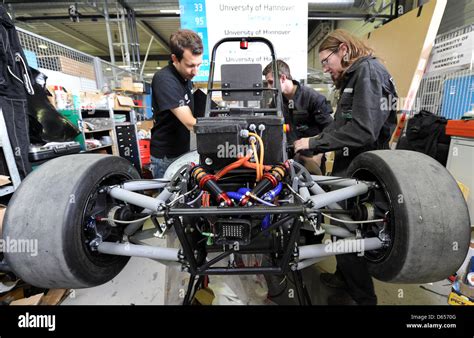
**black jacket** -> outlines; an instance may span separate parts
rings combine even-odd
[[[14,24],[3,5],[0,5],[0,95],[13,99],[26,99],[25,88],[29,95],[33,95],[34,91],[32,87],[31,74],[27,65],[26,59],[15,28]]]
[[[5,121],[11,146],[14,151],[15,163],[18,169],[21,178],[25,177],[31,170],[31,166],[28,159],[28,153],[30,142],[28,133],[27,110],[27,104],[26,97],[27,93],[33,95],[34,93],[29,70],[16,29],[3,4],[0,3],[0,105]],[[8,175],[4,161],[0,158],[0,174],[4,174]]]
[[[384,66],[374,57],[362,57],[349,67],[344,76],[340,90],[340,96],[336,110],[334,122],[325,129],[322,133],[311,139],[309,143],[310,149],[319,152],[335,151],[336,155],[333,170],[333,175],[344,175],[347,167],[354,157],[365,151],[388,148],[388,143],[396,124],[396,109],[395,104],[397,95],[393,80]]]
[[[309,137],[314,136],[322,132],[324,128],[331,124],[333,120],[331,116],[332,112],[331,106],[327,101],[326,97],[309,87],[303,86],[297,81],[293,80],[293,84],[296,86],[296,90],[292,99],[290,100],[283,96],[284,109],[283,114],[284,114],[285,122],[290,124],[291,128],[291,132],[289,138],[289,142],[303,137]]]

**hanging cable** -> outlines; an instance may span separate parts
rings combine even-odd
[[[193,200],[187,203],[187,205],[192,205],[198,201],[202,196],[204,192],[204,190],[202,190],[197,197]]]
[[[147,220],[148,219],[152,216],[151,215],[138,219],[130,221],[118,220],[110,218],[100,218],[99,221],[109,221],[121,224],[128,224],[135,223]]]
[[[258,140],[260,148],[260,157],[259,159],[260,167],[256,169],[259,170],[260,170],[260,177],[263,177],[263,173],[264,157],[264,146],[262,138],[257,134],[255,133],[249,132],[249,136],[253,136]]]
[[[168,207],[175,203],[175,202],[191,193],[198,188],[196,187],[194,187],[194,188],[187,192],[187,193],[180,195],[173,200],[167,204],[166,204]]]
[[[339,219],[329,215],[321,212],[322,215],[326,217],[335,221],[336,221],[349,224],[359,224],[372,223],[383,222],[386,220],[384,219],[379,219],[360,221],[351,221]]]
[[[259,159],[258,154],[256,148],[255,141],[252,141],[251,139],[251,145],[256,165],[256,180],[257,182],[261,180],[261,176],[259,164]]]
[[[249,192],[247,192],[246,195],[249,196],[256,201],[263,204],[267,206],[275,207],[276,205],[264,200],[253,194]]]

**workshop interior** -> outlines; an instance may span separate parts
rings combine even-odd
[[[344,306],[348,305],[437,306],[474,306],[474,2],[467,0],[334,0],[274,1],[187,0],[7,1],[0,3],[1,44],[0,107],[0,305],[181,305]]]

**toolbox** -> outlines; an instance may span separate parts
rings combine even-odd
[[[29,152],[29,159],[31,162],[35,162],[47,160],[57,157],[69,154],[74,154],[80,152],[81,148],[79,143],[74,141],[69,142],[51,142],[44,145],[30,145]]]

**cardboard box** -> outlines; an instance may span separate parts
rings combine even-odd
[[[37,59],[39,67],[56,71],[63,72],[68,74],[72,71],[73,67],[74,60],[67,58],[63,56],[38,56]],[[71,74],[74,75],[76,74]]]
[[[81,62],[62,56],[38,56],[37,58],[39,67],[56,71],[75,76],[88,78],[96,81],[95,72],[93,65]]]
[[[116,93],[112,93],[112,94],[107,95],[110,108],[111,106],[113,110],[121,110],[130,111],[132,107],[133,105],[134,107],[133,99],[129,97],[115,94]]]
[[[114,110],[131,110],[132,106],[134,106],[133,99],[129,97],[117,95],[116,98],[114,106]]]
[[[126,91],[130,91],[132,92],[134,91],[134,87],[133,78],[131,77],[123,77],[121,81],[121,89]]]
[[[108,109],[107,103],[102,94],[98,92],[89,92],[83,91],[85,92],[80,92],[80,104],[82,108],[87,109],[101,109],[103,108]]]
[[[134,82],[133,85],[133,92],[138,94],[142,94],[144,91],[144,84],[140,82]]]
[[[78,64],[79,72],[79,76],[85,78],[95,81],[96,81],[96,77],[95,72],[93,65],[79,62]]]
[[[143,130],[147,132],[151,131],[154,125],[154,121],[152,120],[147,120],[143,121],[137,122],[137,129],[139,130]]]

